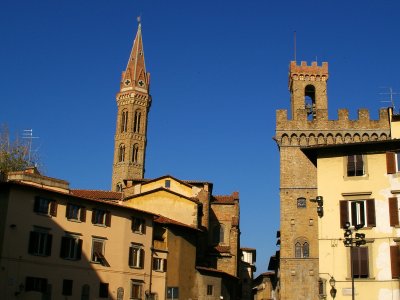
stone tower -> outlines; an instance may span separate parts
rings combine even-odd
[[[151,103],[151,97],[149,93],[150,75],[146,70],[142,38],[141,24],[139,23],[137,32],[126,69],[122,74],[119,93],[117,94],[116,99],[118,109],[116,127],[113,167],[112,184],[112,190],[117,191],[121,190],[124,184],[123,179],[142,179],[144,174],[146,142],[147,122],[148,114]]]
[[[289,73],[289,89],[291,97],[291,118],[288,118],[287,110],[277,110],[276,131],[275,139],[279,147],[280,155],[280,260],[279,264],[280,272],[280,300],[314,300],[319,299],[318,282],[319,278],[318,223],[319,217],[317,213],[317,203],[309,201],[323,195],[317,195],[317,166],[303,154],[302,148],[319,145],[361,142],[372,140],[384,140],[390,137],[388,114],[385,109],[381,109],[379,120],[370,120],[368,110],[360,109],[358,114],[359,120],[349,120],[347,110],[339,110],[338,120],[328,120],[327,82],[328,78],[328,63],[323,63],[319,67],[315,61],[310,65],[303,61],[299,66],[296,62],[291,62]]]

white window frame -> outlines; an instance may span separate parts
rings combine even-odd
[[[77,253],[78,255],[79,248],[79,244],[80,236],[67,234],[68,235],[66,235],[62,237],[68,239],[68,254],[61,258],[68,260],[77,260],[78,258]]]
[[[130,263],[130,267],[137,268],[141,268],[145,266],[141,266],[141,261],[142,259],[141,254],[142,256],[143,245],[139,244],[131,243],[129,250],[132,254],[132,260],[128,263]]]
[[[144,232],[145,220],[141,218],[136,217],[132,217],[132,230],[133,232],[143,234]]]
[[[349,221],[351,226],[353,226],[361,224],[364,218],[364,226],[362,227],[367,227],[368,222],[367,215],[367,204],[365,199],[360,199],[362,200],[349,200],[348,203],[348,207]],[[355,203],[356,215],[356,223],[353,222],[353,212],[352,207]]]

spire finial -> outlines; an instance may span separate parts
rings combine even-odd
[[[141,24],[141,15],[140,15],[137,17],[137,21],[140,26]]]

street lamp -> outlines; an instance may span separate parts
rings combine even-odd
[[[332,275],[329,281],[329,283],[331,287],[330,294],[333,299],[335,299],[337,291],[335,287],[335,284],[336,282],[333,276]]]
[[[357,231],[361,228],[364,227],[364,224],[358,224],[354,226],[351,226],[350,222],[346,222],[344,226],[344,236],[345,238],[343,242],[344,242],[345,247],[350,247],[351,274],[352,286],[352,300],[356,299],[355,298],[354,284],[353,265],[353,248],[354,246],[359,247],[366,244],[365,238],[365,234],[361,233],[355,233],[355,235],[353,238],[353,233]]]

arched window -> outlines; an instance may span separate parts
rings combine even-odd
[[[309,258],[310,254],[309,244],[307,240],[304,238],[297,238],[295,244],[295,258]]]
[[[119,150],[118,161],[120,162],[124,162],[125,158],[125,146],[126,145],[122,144],[119,146]]]
[[[134,132],[136,133],[140,132],[141,113],[141,111],[140,110],[136,110],[134,116]]]
[[[301,247],[302,249],[300,242],[297,242],[295,245],[295,257],[297,258],[301,258],[302,256],[302,251]]]
[[[132,151],[132,162],[137,163],[138,161],[138,155],[139,149],[138,144],[134,144]]]
[[[307,85],[305,88],[305,107],[307,111],[308,119],[310,120],[315,119],[316,114],[315,99],[315,87],[312,85]]]
[[[125,132],[127,131],[128,121],[128,112],[127,110],[123,110],[121,116],[121,132]]]
[[[213,227],[213,243],[216,244],[220,243],[224,243],[224,225],[222,224],[218,224]]]
[[[303,247],[303,256],[304,258],[308,258],[309,256],[309,244],[306,242],[304,242]]]
[[[116,187],[116,191],[118,192],[122,192],[123,187],[122,184],[123,183],[117,183]]]

